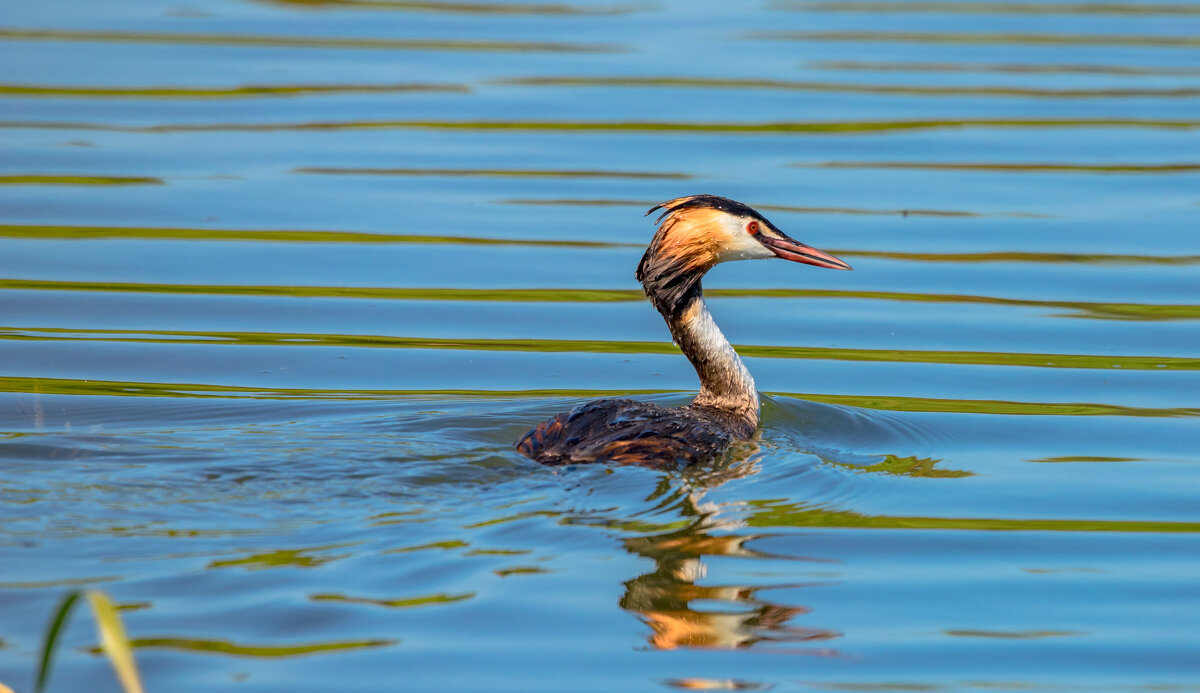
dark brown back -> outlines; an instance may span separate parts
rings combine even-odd
[[[728,424],[712,413],[689,407],[668,409],[653,404],[623,399],[604,399],[586,403],[550,419],[534,428],[516,443],[517,450],[527,457],[546,465],[601,463],[642,466],[660,469],[673,469],[711,457],[727,448],[737,432],[730,430]]]

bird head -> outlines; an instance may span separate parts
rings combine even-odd
[[[647,214],[663,210],[657,221],[658,229],[639,265],[636,276],[661,311],[665,306],[673,313],[683,308],[690,295],[697,290],[702,275],[718,263],[737,260],[778,258],[825,268],[851,270],[851,266],[836,257],[792,239],[757,211],[743,203],[713,195],[693,195],[663,202],[650,209]]]

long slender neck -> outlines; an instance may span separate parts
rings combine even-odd
[[[717,326],[704,301],[699,280],[673,310],[659,302],[655,296],[649,296],[663,315],[675,341],[694,367],[701,381],[701,391],[692,406],[719,410],[745,424],[747,436],[757,427],[759,419],[759,399],[753,378],[734,349]]]

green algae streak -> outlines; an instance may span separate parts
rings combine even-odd
[[[415,597],[392,599],[375,599],[327,593],[322,593],[310,595],[310,600],[317,602],[336,602],[379,606],[389,608],[410,608],[422,606],[445,604],[469,600],[475,596],[475,591],[461,594],[450,594],[440,593]]]
[[[1119,117],[1077,117],[1073,118],[1008,118],[769,122],[610,121],[478,120],[447,121],[425,120],[359,120],[337,121],[182,123],[150,125],[121,125],[91,122],[39,121],[0,121],[0,128],[122,132],[139,133],[228,132],[393,130],[404,129],[489,132],[604,133],[694,134],[698,133],[800,135],[883,134],[924,130],[993,128],[1006,129],[1119,128],[1188,130],[1200,127],[1200,119],[1129,118]]]
[[[155,330],[99,330],[93,329],[0,327],[0,340],[82,341],[253,346],[323,346],[361,348],[424,349],[552,353],[665,354],[680,353],[675,345],[668,342],[593,340],[443,338],[407,337],[383,335],[340,335],[336,334],[221,332]],[[861,349],[793,346],[739,345],[737,349],[744,357],[852,361],[1097,369],[1200,371],[1200,358],[1143,356]]]
[[[775,2],[772,6],[779,9],[803,11],[887,13],[957,13],[980,14],[1064,14],[1111,15],[1200,15],[1200,7],[1183,3],[1167,4],[1145,4],[1098,2],[1063,3],[1047,2],[955,2],[921,1],[877,2],[858,0],[843,2]]]
[[[616,171],[608,170],[550,170],[528,169],[460,169],[438,168],[357,168],[303,167],[292,170],[295,173],[337,175],[370,175],[471,177],[521,178],[595,178],[686,180],[694,178],[690,174],[671,172]]]
[[[1173,163],[1151,164],[1118,163],[1104,164],[1026,163],[974,162],[911,162],[889,161],[828,161],[816,165],[825,168],[918,170],[973,171],[1022,173],[1073,173],[1170,174],[1200,171],[1200,163]]]
[[[1174,66],[1137,66],[1102,64],[1003,63],[964,63],[903,61],[887,62],[852,60],[833,60],[829,61],[815,61],[810,64],[813,68],[831,70],[898,72],[944,72],[1018,74],[1059,74],[1106,75],[1128,77],[1163,75],[1178,75],[1193,76],[1200,75],[1200,67]]]
[[[409,83],[405,84],[312,84],[277,85],[244,85],[232,87],[186,87],[182,86],[156,87],[51,86],[43,85],[0,84],[0,96],[138,99],[228,99],[266,97],[287,97],[335,94],[426,92],[453,92],[466,93],[471,90],[465,85],[451,84]]]
[[[626,14],[644,9],[646,6],[624,5],[575,5],[559,3],[482,3],[417,0],[258,0],[299,9],[355,9],[377,11],[405,11],[497,15],[549,15],[553,16],[598,15],[613,15]]]
[[[288,645],[254,645],[240,644],[224,640],[160,637],[131,639],[130,644],[134,649],[166,649],[193,652],[205,654],[214,654],[261,658],[286,658],[392,646],[400,642],[396,639],[370,639],[308,643]]]
[[[1062,89],[1035,87],[868,84],[844,82],[678,77],[611,76],[607,77],[528,77],[499,80],[497,84],[556,87],[624,87],[725,89],[759,89],[835,93],[856,93],[910,96],[999,97],[1064,99],[1083,98],[1192,98],[1200,95],[1200,87],[1078,88]]]
[[[162,179],[154,177],[128,176],[94,176],[72,175],[34,174],[20,174],[18,175],[0,175],[0,185],[53,185],[76,186],[113,186],[136,185],[161,185],[165,183]]]
[[[630,302],[646,300],[642,291],[633,289],[478,289],[330,286],[185,285],[112,282],[87,282],[10,279],[0,279],[0,290],[75,291],[129,293],[346,298],[390,300],[587,303]],[[705,291],[708,298],[844,299],[1019,306],[1073,311],[1062,316],[1093,319],[1167,321],[1200,319],[1200,305],[1097,303],[1074,301],[1049,301],[982,296],[871,291],[800,289],[715,289]]]
[[[190,33],[182,32],[161,33],[145,32],[18,29],[0,29],[0,40],[82,41],[87,42],[144,43],[180,45],[190,44],[196,45],[243,46],[266,48],[345,49],[487,52],[611,52],[618,49],[613,46],[568,43],[433,39],[405,39],[383,38]]]
[[[433,389],[345,389],[281,388],[185,383],[159,383],[8,376],[0,376],[0,392],[46,395],[197,398],[219,399],[240,398],[258,400],[314,400],[335,401],[449,398],[484,399],[531,399],[535,398],[584,399],[662,394],[677,392],[670,390],[591,390],[569,389],[501,390]],[[1096,403],[1021,402],[995,400],[961,400],[878,395],[851,395],[816,393],[764,392],[770,396],[787,397],[844,406],[893,411],[1010,415],[1065,416],[1111,416],[1167,418],[1200,416],[1200,408],[1161,408],[1135,407]]]
[[[1176,533],[1200,533],[1200,522],[1172,522],[1150,521],[1035,519],[969,518],[896,516],[876,516],[847,511],[838,511],[808,506],[802,503],[791,503],[781,500],[750,500],[745,503],[753,509],[746,520],[749,527],[859,528],[866,529],[999,531],[1102,532]]]
[[[1110,34],[1062,34],[919,32],[891,31],[846,31],[790,32],[784,31],[749,34],[749,38],[776,40],[911,43],[985,45],[992,44],[1039,45],[1065,46],[1070,45],[1133,46],[1188,48],[1200,47],[1200,36],[1175,35],[1170,36]]]
[[[590,248],[644,247],[640,244],[616,243],[601,241],[551,239],[513,239],[461,236],[376,233],[323,230],[228,229],[224,228],[60,226],[38,225],[0,225],[0,237],[21,238],[88,240],[105,239],[173,240],[190,241],[232,241],[294,243],[426,244]]]

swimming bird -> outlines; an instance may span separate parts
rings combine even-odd
[[[592,401],[557,415],[532,429],[515,444],[519,453],[546,465],[593,463],[673,468],[710,458],[737,441],[751,438],[759,425],[759,396],[752,376],[715,323],[704,302],[700,281],[706,272],[723,261],[776,258],[828,268],[847,270],[853,269],[840,259],[790,238],[755,209],[725,197],[703,194],[672,199],[654,206],[645,215],[661,210],[655,234],[637,268],[636,277],[650,301],[665,319],[675,343],[694,366],[701,383],[699,395],[686,407],[668,408],[628,399],[604,399]]]

